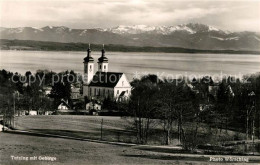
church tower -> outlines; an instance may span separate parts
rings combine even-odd
[[[83,79],[84,77],[83,81],[84,79],[84,84],[86,84],[86,85],[90,83],[94,75],[94,60],[91,56],[91,53],[90,44],[89,47],[87,51],[87,57],[84,58],[84,75]]]
[[[102,54],[103,55],[99,58],[98,59],[98,71],[101,72],[108,72],[108,59],[109,58],[105,57],[105,53],[104,44],[103,45],[103,49],[101,50]]]

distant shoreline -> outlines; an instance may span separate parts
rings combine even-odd
[[[86,51],[88,47],[88,43],[68,43],[54,42],[44,41],[22,40],[14,40],[0,39],[0,50],[19,50],[24,51],[22,50],[31,51]],[[148,47],[150,46],[144,47],[132,46],[118,45],[114,45],[110,44],[105,46],[106,51],[121,52],[152,52],[157,53],[155,52],[162,53],[191,53],[198,54],[196,53],[207,54],[205,53],[212,54],[247,54],[260,55],[260,51],[238,50],[208,50],[192,49],[177,47]],[[95,51],[96,50],[101,50],[102,48],[102,44],[91,44],[91,49]]]

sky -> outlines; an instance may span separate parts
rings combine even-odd
[[[171,26],[188,23],[200,23],[210,25],[223,30],[238,31],[255,31],[260,32],[260,0],[235,0],[231,1],[215,0],[173,0],[90,0],[44,0],[21,0],[17,1],[7,0],[0,0],[0,27],[27,27],[62,26],[81,29],[88,28],[103,28],[114,27],[120,25],[130,25]]]

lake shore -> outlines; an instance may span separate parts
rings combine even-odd
[[[52,42],[44,41],[22,40],[12,40],[0,39],[0,50],[22,50],[53,51],[85,51],[88,47],[88,43],[70,43]],[[255,54],[260,55],[260,51],[258,50],[222,50],[220,49],[210,50],[194,49],[178,47],[154,47],[146,46],[142,47],[136,46],[116,45],[110,44],[105,47],[107,51],[120,52],[147,52],[168,53],[195,53],[193,54],[201,53],[206,54],[224,54],[222,53],[229,54]],[[102,48],[102,44],[91,44],[91,48],[94,49],[101,50]]]

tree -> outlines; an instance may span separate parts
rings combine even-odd
[[[49,96],[50,97],[54,99],[54,107],[57,107],[61,100],[61,99],[68,100],[70,99],[70,91],[71,93],[70,85],[62,83],[63,82],[58,82],[54,84],[54,87],[53,85],[50,93]]]
[[[176,108],[175,110],[176,99],[177,89],[177,85],[174,83],[170,83],[164,82],[166,83],[161,84],[159,90],[160,107],[160,110],[159,117],[163,122],[163,127],[165,134],[165,144],[170,144],[171,138],[171,134],[173,121],[174,121],[177,119],[175,114]]]
[[[103,109],[109,110],[110,111],[118,109],[117,108],[117,104],[115,100],[113,100],[109,97],[107,98],[105,98],[103,102]]]
[[[163,120],[164,124],[165,131],[166,135],[166,144],[170,144],[171,138],[172,125],[174,121],[177,121],[179,140],[180,142],[185,143],[185,132],[183,128],[183,124],[187,121],[189,121],[195,117],[198,112],[198,107],[196,99],[195,93],[191,91],[189,87],[188,87],[183,83],[177,83],[174,81],[175,82],[171,83],[166,82],[160,85],[160,98],[160,103],[161,107],[160,109],[161,119]]]
[[[157,108],[157,100],[158,84],[158,80],[155,79],[155,75],[149,75],[144,77],[139,80],[135,80],[129,103],[129,109],[128,113],[134,116],[134,125],[137,132],[137,141],[142,144],[146,144],[148,139],[149,134],[151,125],[153,121],[151,119],[155,117],[156,112]]]

